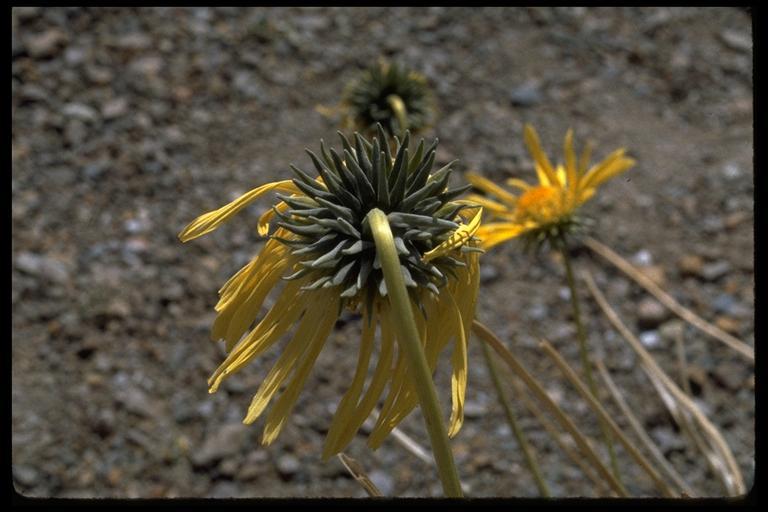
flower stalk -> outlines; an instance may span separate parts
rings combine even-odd
[[[579,352],[584,375],[590,392],[597,399],[599,395],[596,383],[593,377],[592,370],[592,366],[589,357],[586,332],[582,320],[579,300],[576,285],[569,254],[567,248],[565,237],[561,235],[557,239],[556,245],[563,259],[565,270],[567,283],[570,291],[570,297],[573,313],[573,317],[577,332],[577,337],[579,344]],[[612,471],[616,479],[620,481],[619,469],[612,438],[608,425],[601,419],[599,419],[603,439],[609,454]]]
[[[387,102],[394,113],[398,123],[400,133],[405,132],[408,128],[408,120],[407,109],[401,97],[395,94],[391,94],[386,98]]]
[[[507,419],[518,443],[523,452],[524,457],[534,479],[541,496],[546,497],[551,496],[548,486],[542,475],[541,471],[532,448],[518,423],[504,390],[489,348],[486,343],[482,343],[481,345],[493,384],[495,388],[501,405],[504,410]]]
[[[407,355],[417,394],[433,451],[438,472],[445,494],[449,497],[462,497],[461,486],[449,443],[447,431],[427,360],[422,345],[403,277],[392,231],[385,213],[377,208],[373,208],[368,214],[368,220],[386,284],[394,317],[399,320],[395,325],[398,340]]]

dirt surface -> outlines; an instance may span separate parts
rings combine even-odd
[[[12,16],[12,219],[12,456],[15,487],[27,496],[92,497],[365,496],[336,458],[324,464],[319,456],[322,439],[357,358],[358,322],[346,315],[321,355],[287,427],[271,448],[258,446],[262,422],[248,428],[240,423],[252,396],[277,354],[272,350],[209,396],[205,381],[222,359],[223,349],[208,339],[218,287],[259,249],[254,222],[270,201],[261,201],[219,231],[183,247],[175,234],[198,214],[217,207],[258,184],[286,177],[290,162],[306,167],[305,147],[316,148],[320,138],[335,141],[335,121],[315,112],[316,105],[334,106],[346,81],[383,54],[423,72],[435,89],[440,117],[429,135],[441,138],[437,164],[459,157],[458,170],[472,169],[497,180],[516,175],[533,180],[532,165],[521,140],[524,121],[535,124],[550,155],[560,155],[565,129],[574,127],[577,143],[595,140],[598,158],[623,145],[639,163],[624,178],[608,183],[584,210],[596,220],[593,235],[661,279],[665,288],[686,306],[754,345],[751,19],[747,11],[734,8],[521,9],[367,8],[206,9],[14,8]],[[537,346],[535,333],[548,338],[574,366],[579,361],[562,266],[552,255],[525,256],[513,242],[485,254],[478,316],[501,336],[588,434],[599,436],[594,416]],[[471,339],[466,423],[453,445],[468,496],[536,496],[536,489],[495,397],[477,340]],[[683,326],[695,400],[729,442],[750,488],[754,469],[754,368],[721,343]],[[701,455],[675,426],[627,347],[584,292],[590,339],[646,428],[681,474],[702,495],[724,494]],[[673,318],[658,312],[641,288],[583,249],[574,253],[576,267],[590,267],[613,304],[666,370],[677,377]],[[390,438],[373,454],[360,435],[348,449],[385,494],[423,496],[441,493],[433,471]],[[515,405],[555,496],[593,496],[595,489],[526,410]],[[632,495],[657,495],[650,481],[620,449],[623,479]],[[401,429],[428,446],[419,414],[410,415]],[[436,377],[446,405],[451,392],[446,365]],[[622,427],[627,425],[607,397],[604,402]]]

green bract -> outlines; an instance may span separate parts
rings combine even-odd
[[[300,257],[299,270],[285,279],[305,277],[309,283],[303,289],[328,288],[338,286],[344,303],[364,299],[369,308],[376,292],[385,297],[387,290],[367,220],[367,213],[375,207],[386,213],[394,235],[404,279],[416,303],[420,303],[419,292],[425,288],[436,294],[447,281],[446,273],[453,273],[453,267],[465,266],[464,262],[445,254],[425,262],[422,256],[445,240],[459,227],[457,215],[467,205],[452,201],[470,187],[447,188],[452,162],[432,174],[438,140],[426,147],[423,138],[411,156],[409,150],[410,134],[406,132],[402,142],[395,136],[392,149],[381,125],[377,125],[378,136],[369,141],[358,133],[354,134],[354,146],[339,132],[343,148],[340,155],[333,147],[329,151],[321,140],[321,157],[306,149],[322,181],[315,179],[295,166],[291,166],[296,176],[292,183],[305,195],[277,196],[291,208],[284,212],[273,209],[282,220],[276,225],[299,236],[294,240],[278,239],[292,249],[292,254]]]

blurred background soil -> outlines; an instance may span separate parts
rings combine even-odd
[[[365,496],[337,459],[320,461],[321,442],[357,359],[358,321],[346,314],[324,350],[280,439],[267,449],[258,444],[262,421],[251,427],[240,424],[253,394],[277,355],[271,350],[210,396],[205,381],[223,358],[223,348],[208,339],[218,288],[260,248],[254,223],[271,201],[259,201],[219,231],[183,247],[175,236],[191,219],[264,182],[285,178],[290,163],[308,168],[304,147],[317,148],[320,137],[335,144],[335,121],[315,112],[316,105],[334,106],[345,83],[382,54],[426,74],[437,96],[440,117],[428,137],[439,136],[438,165],[458,157],[458,171],[476,170],[493,179],[535,176],[521,137],[524,122],[534,123],[550,156],[560,158],[564,131],[573,126],[578,144],[593,139],[597,158],[626,146],[639,165],[604,187],[584,211],[596,220],[593,235],[653,275],[678,301],[753,346],[754,342],[752,68],[750,12],[735,8],[139,8],[23,8],[12,9],[12,337],[12,452],[14,485],[27,496],[94,497]],[[527,256],[512,242],[484,255],[478,316],[500,335],[587,433],[599,436],[594,416],[537,346],[536,334],[546,337],[578,368],[578,354],[562,267],[553,255]],[[471,339],[466,421],[453,445],[462,479],[470,496],[536,496],[536,489],[496,399],[477,340]],[[683,324],[695,401],[724,433],[751,488],[754,468],[754,368],[719,342]],[[702,495],[724,494],[701,455],[675,426],[626,343],[612,330],[586,292],[583,297],[591,341],[651,435],[678,470]],[[681,324],[622,274],[585,250],[574,252],[576,267],[591,268],[613,304],[666,370],[678,377],[673,334]],[[372,453],[360,434],[348,449],[386,495],[439,495],[434,471],[391,439]],[[524,408],[514,404],[555,495],[594,495],[593,486]],[[621,449],[623,479],[632,495],[654,495],[653,485]],[[427,447],[420,415],[411,414],[401,428]],[[436,378],[446,408],[450,397],[449,371],[442,365]],[[627,425],[607,397],[604,401],[622,427]]]

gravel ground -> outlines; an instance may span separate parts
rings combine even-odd
[[[320,461],[320,444],[356,359],[357,321],[342,321],[320,358],[291,420],[273,447],[259,447],[260,428],[240,424],[252,394],[277,355],[272,352],[226,383],[217,394],[207,395],[206,380],[222,358],[222,349],[207,339],[218,287],[260,247],[252,226],[269,202],[250,208],[225,228],[184,247],[175,235],[189,220],[259,184],[286,176],[289,163],[306,164],[303,148],[334,138],[335,123],[314,111],[317,105],[334,106],[344,84],[366,65],[383,54],[424,72],[436,92],[440,117],[430,135],[441,139],[438,163],[460,158],[458,170],[476,170],[493,179],[534,175],[522,142],[523,122],[534,122],[550,154],[559,154],[564,130],[573,126],[578,141],[595,140],[598,158],[623,145],[639,163],[626,177],[609,183],[585,209],[596,221],[593,235],[651,273],[683,304],[754,346],[752,59],[750,14],[737,8],[535,8],[396,8],[147,9],[26,7],[12,10],[12,310],[12,455],[15,487],[26,496],[93,497],[365,496],[337,459]],[[562,267],[552,255],[527,256],[510,243],[483,256],[483,284],[478,316],[497,331],[588,434],[599,433],[592,414],[536,345],[535,332],[547,337],[575,365],[578,360]],[[462,479],[470,496],[536,496],[535,487],[497,402],[476,340],[471,340],[466,422],[453,444]],[[754,369],[721,343],[683,326],[694,397],[729,442],[750,488],[754,469]],[[724,493],[702,457],[674,425],[639,368],[638,360],[584,295],[590,338],[645,426],[674,465],[702,495]],[[680,322],[664,314],[633,282],[585,251],[575,251],[575,265],[592,269],[612,304],[643,338],[661,365],[676,376],[673,332]],[[373,454],[359,435],[346,452],[360,461],[385,495],[439,495],[433,471],[390,438]],[[593,487],[532,417],[515,404],[555,496],[592,496]],[[632,494],[655,495],[654,487],[625,453],[618,451],[626,484]],[[421,443],[427,444],[419,415],[411,414],[401,428]],[[436,379],[447,402],[449,374],[441,369]]]

